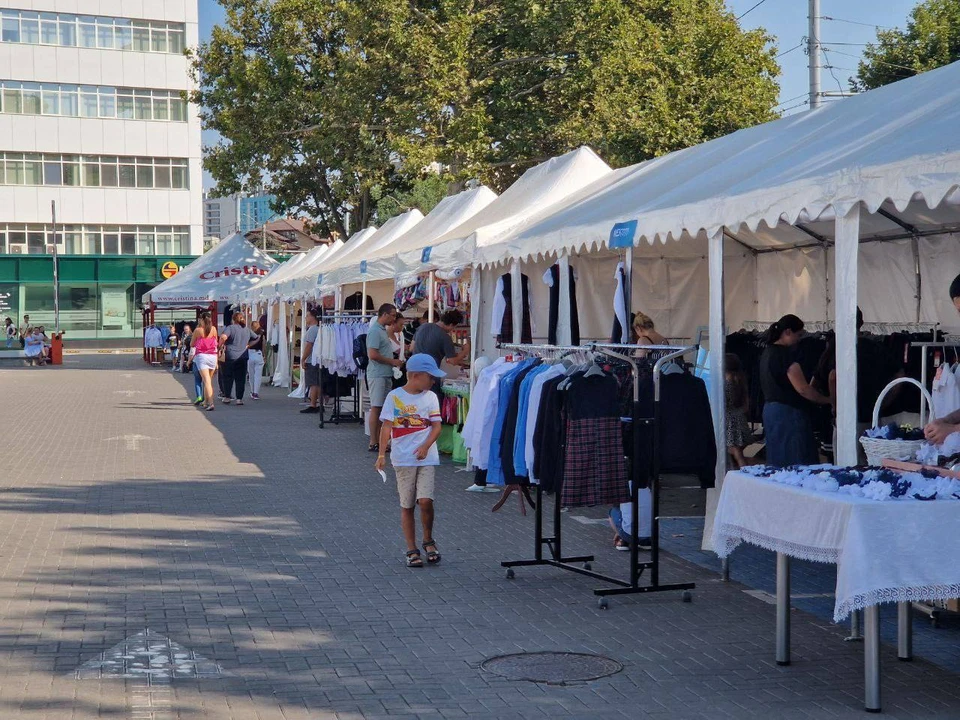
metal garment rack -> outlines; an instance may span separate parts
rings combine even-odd
[[[689,603],[692,599],[691,590],[695,587],[695,583],[680,583],[662,584],[659,577],[660,555],[659,538],[659,489],[660,376],[665,365],[689,353],[698,351],[698,346],[643,346],[620,344],[591,343],[583,346],[568,346],[501,344],[501,348],[528,354],[543,352],[559,353],[558,357],[579,352],[595,352],[627,362],[634,372],[633,401],[631,410],[633,431],[633,456],[630,475],[631,515],[630,572],[627,580],[592,571],[593,555],[563,557],[562,549],[562,519],[559,494],[554,505],[553,536],[543,537],[543,493],[541,485],[536,485],[534,559],[501,562],[501,566],[507,568],[507,579],[515,578],[514,567],[546,565],[595,578],[616,587],[596,588],[593,593],[599,597],[598,606],[603,609],[608,607],[607,596],[670,591],[682,591],[682,600]],[[636,430],[640,425],[653,426],[653,440],[649,484],[652,497],[651,559],[641,562],[639,558],[639,521],[640,435]],[[654,417],[641,417],[639,405],[639,377],[637,361],[646,358],[634,356],[637,352],[664,354],[654,363]],[[650,570],[650,582],[646,586],[639,583],[644,570]],[[543,546],[549,549],[549,557],[544,557]],[[573,563],[584,563],[581,567]]]
[[[353,411],[348,414],[343,414],[341,410],[340,384],[343,379],[339,374],[333,374],[334,391],[333,402],[333,408],[329,421],[338,426],[341,422],[352,422],[363,423],[363,416],[361,410],[360,387],[360,376],[358,372],[353,378],[353,390],[352,394],[353,402]],[[369,321],[373,316],[363,314],[358,310],[356,313],[323,314],[320,318],[320,325],[327,324],[340,324],[344,321],[355,322]],[[323,346],[323,335],[321,331],[318,338],[321,350],[319,367],[318,371],[321,377],[321,394],[322,396]],[[327,421],[325,409],[321,401],[320,410],[319,428],[323,429]]]

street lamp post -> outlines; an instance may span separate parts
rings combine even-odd
[[[60,311],[59,288],[58,250],[57,241],[57,229],[56,206],[56,201],[51,201],[51,207],[53,231],[53,273],[54,295],[54,325],[56,334],[60,334]]]

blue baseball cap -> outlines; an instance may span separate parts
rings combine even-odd
[[[441,378],[446,377],[446,373],[440,370],[434,358],[430,355],[423,353],[418,353],[411,356],[406,362],[406,368],[407,372],[425,372],[436,378]]]

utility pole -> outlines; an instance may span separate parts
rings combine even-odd
[[[53,231],[53,273],[54,295],[54,325],[56,334],[60,334],[60,312],[59,289],[59,275],[58,260],[57,235],[56,201],[51,201],[51,207]]]
[[[820,74],[821,69],[820,34],[820,0],[808,0],[809,24],[807,42],[807,50],[809,66],[809,105],[811,109],[820,107],[822,98]]]

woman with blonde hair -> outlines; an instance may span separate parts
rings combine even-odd
[[[666,338],[656,331],[654,323],[650,317],[639,311],[634,314],[633,323],[633,328],[636,339],[636,344],[641,345],[667,345]]]
[[[216,327],[213,323],[211,313],[207,311],[200,314],[200,321],[191,341],[191,351],[192,359],[200,373],[203,385],[204,399],[204,408],[208,411],[214,410],[214,394],[212,381],[218,365],[218,342],[219,338]]]

